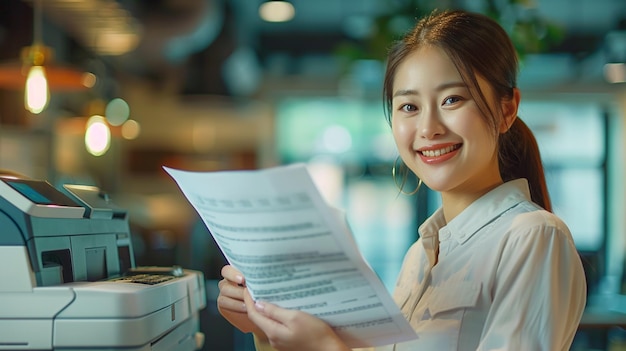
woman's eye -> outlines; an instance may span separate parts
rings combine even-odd
[[[462,98],[458,96],[451,96],[446,98],[445,98],[443,102],[443,105],[448,105],[453,104],[462,100]]]
[[[413,112],[417,111],[417,107],[415,105],[409,104],[405,104],[401,106],[400,105],[400,110],[406,112]]]

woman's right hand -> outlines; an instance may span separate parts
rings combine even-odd
[[[220,314],[236,328],[245,333],[253,333],[261,339],[265,339],[265,335],[248,317],[246,306],[244,302],[245,279],[239,271],[230,265],[227,265],[222,268],[221,273],[224,279],[217,283],[220,291],[217,300],[217,306]]]

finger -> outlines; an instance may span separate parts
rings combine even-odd
[[[293,316],[294,311],[288,309],[282,308],[274,304],[266,302],[258,301],[254,301],[251,296],[248,289],[244,289],[244,301],[246,305],[253,306],[254,313],[261,315],[263,318],[271,320],[280,324],[284,324]]]
[[[247,313],[247,308],[244,302],[240,299],[234,299],[220,294],[217,298],[217,303],[218,309],[231,311],[241,313]]]
[[[222,295],[237,299],[243,301],[243,294],[244,288],[229,281],[224,279],[217,283],[220,291],[220,295]]]
[[[240,271],[236,269],[231,265],[225,265],[221,270],[221,275],[226,279],[230,281],[243,286],[245,284],[245,280],[243,276]]]
[[[273,304],[265,303],[255,303],[247,289],[244,289],[244,302],[247,306],[248,318],[262,330],[268,337],[284,335],[287,330],[285,326],[279,322],[267,317],[266,312],[267,307]]]
[[[257,311],[266,318],[276,322],[281,325],[285,326],[295,317],[296,311],[283,308],[271,303],[260,301],[256,301],[254,306],[256,311]],[[244,296],[249,294],[247,288],[244,293]]]
[[[248,315],[251,320],[254,319],[258,319],[260,320],[265,318],[256,310],[255,304],[249,292],[244,288],[243,298],[244,302],[244,304],[247,308]]]

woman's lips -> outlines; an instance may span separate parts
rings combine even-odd
[[[459,151],[462,145],[463,144],[450,144],[446,145],[439,145],[433,147],[423,148],[417,151],[422,161],[428,164],[434,164],[444,162],[450,159],[456,155]]]

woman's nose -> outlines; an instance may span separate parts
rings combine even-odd
[[[441,117],[437,109],[432,108],[423,111],[422,119],[420,118],[417,127],[419,136],[423,138],[430,139],[434,138],[434,137],[445,133],[445,127],[441,121]]]

